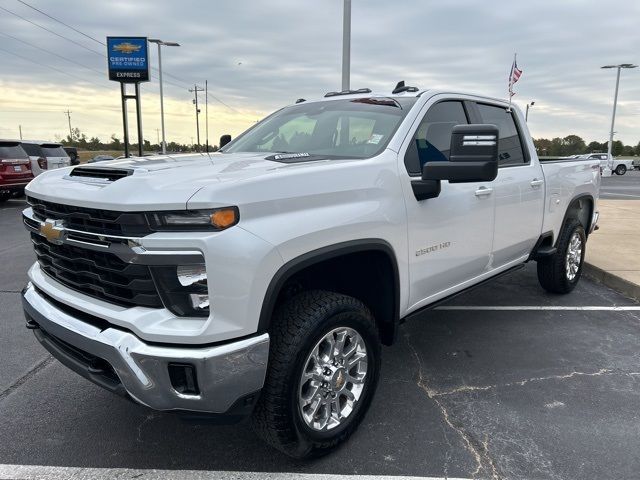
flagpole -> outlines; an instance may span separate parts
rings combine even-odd
[[[514,58],[511,71],[509,77],[509,87],[508,91],[509,99],[509,103],[508,107],[507,112],[511,112],[512,98],[513,94],[512,90],[513,84],[513,75],[516,62],[517,53],[514,52]]]

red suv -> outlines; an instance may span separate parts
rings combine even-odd
[[[0,140],[0,203],[5,201],[15,196],[23,195],[25,186],[34,178],[30,163],[28,156],[18,141],[8,141]]]

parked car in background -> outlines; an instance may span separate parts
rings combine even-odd
[[[61,144],[57,143],[42,141],[33,141],[25,140],[20,142],[22,147],[29,157],[31,164],[31,168],[35,177],[44,171],[59,168],[66,167],[71,165],[71,159]]]
[[[611,157],[606,153],[594,153],[590,154],[582,155],[582,158],[593,159],[600,159],[600,164],[601,170],[608,167],[612,172],[618,175],[623,175],[629,170],[633,170],[633,160],[629,159],[620,159],[615,157]]]
[[[71,165],[78,165],[80,162],[78,156],[78,152],[76,147],[63,147],[63,148],[68,155],[70,159],[71,163]]]
[[[34,177],[28,155],[20,145],[20,141],[0,140],[0,203],[4,202],[13,197],[23,195],[25,187]]]
[[[88,160],[88,163],[93,163],[107,161],[114,160],[114,157],[110,155],[98,155]]]

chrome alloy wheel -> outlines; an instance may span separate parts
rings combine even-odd
[[[298,396],[299,408],[305,423],[315,431],[327,431],[339,426],[346,420],[353,411],[363,392],[367,370],[367,352],[365,342],[358,332],[350,328],[341,327],[328,332],[315,346],[306,359],[302,373]]]
[[[581,264],[582,254],[582,239],[578,232],[574,232],[569,242],[565,262],[566,276],[569,281],[574,281]]]

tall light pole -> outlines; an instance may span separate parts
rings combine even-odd
[[[342,90],[345,91],[350,89],[350,64],[351,42],[351,0],[344,0],[343,27],[343,41],[342,64]]]
[[[607,69],[616,68],[617,70],[616,82],[614,98],[613,109],[609,139],[608,146],[608,152],[609,162],[611,162],[612,154],[612,148],[614,132],[615,119],[617,104],[618,92],[619,88],[620,74],[622,68],[635,68],[639,65],[630,64],[626,64],[610,65],[602,66],[601,69]]]
[[[528,116],[530,107],[534,106],[535,105],[535,101],[532,101],[526,105],[526,110],[525,119],[526,123],[528,120]]]
[[[151,43],[157,43],[158,57],[159,83],[160,87],[160,99],[161,119],[162,141],[162,154],[166,154],[166,148],[165,129],[164,116],[163,93],[162,61],[161,60],[161,46],[173,46],[177,47],[180,46],[179,43],[173,42],[165,42],[159,39],[147,39]]]

